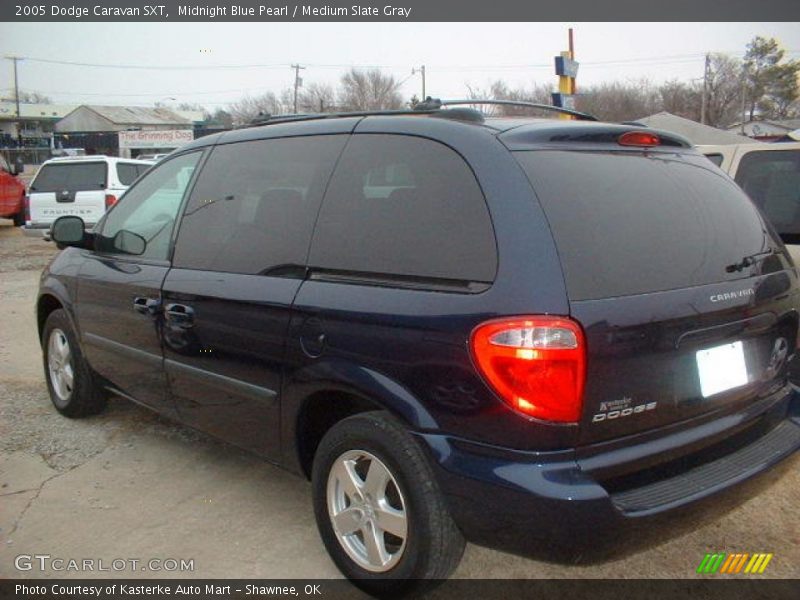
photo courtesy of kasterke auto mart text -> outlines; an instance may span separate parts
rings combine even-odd
[[[523,553],[545,546],[552,557],[615,544],[656,519],[729,489],[791,455],[800,447],[800,400],[787,378],[798,341],[799,276],[783,243],[743,191],[679,135],[640,126],[599,122],[587,114],[545,106],[576,119],[490,118],[474,108],[430,99],[408,110],[274,118],[259,126],[210,135],[183,146],[142,175],[91,231],[78,216],[60,217],[51,236],[63,251],[43,272],[36,308],[48,388],[56,410],[71,418],[101,412],[110,394],[126,397],[274,461],[311,479],[315,514],[324,546],[344,574],[370,593],[407,592],[448,576],[460,562],[466,540]]]

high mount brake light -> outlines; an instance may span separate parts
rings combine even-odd
[[[576,423],[580,418],[583,405],[583,393],[586,373],[586,347],[582,329],[576,322],[564,317],[531,316],[488,321],[480,325],[473,331],[470,341],[470,349],[477,368],[487,382],[507,404],[515,410],[528,416],[543,420],[566,423]]]
[[[618,144],[625,146],[650,147],[660,145],[661,141],[657,135],[648,132],[632,131],[622,134],[618,139]]]

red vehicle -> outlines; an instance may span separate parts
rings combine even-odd
[[[17,176],[22,170],[21,165],[17,163],[10,166],[4,157],[0,154],[0,218],[12,218],[15,226],[21,226],[25,224],[25,185]]]

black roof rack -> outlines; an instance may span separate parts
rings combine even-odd
[[[598,121],[594,116],[574,110],[548,105],[521,101],[481,99],[442,100],[429,97],[410,109],[336,112],[330,113],[309,113],[274,115],[266,113],[260,114],[244,127],[249,127],[299,121],[368,116],[394,116],[427,114],[478,122],[483,120],[483,112],[468,108],[453,109],[453,115],[448,115],[448,111],[443,111],[443,107],[465,105],[478,105],[487,104],[526,107],[567,114],[582,120]]]
[[[424,101],[417,104],[415,108],[423,111],[439,109],[446,106],[467,105],[490,105],[513,106],[533,108],[561,113],[573,116],[581,120],[597,121],[597,118],[589,114],[574,110],[555,106],[524,101],[506,100],[484,99],[441,100],[440,100],[429,97]]]
[[[435,113],[437,110],[400,109],[398,110],[347,111],[342,112],[320,113],[309,113],[287,114],[271,115],[267,114],[259,115],[247,124],[240,127],[241,128],[263,125],[278,124],[278,123],[311,120],[354,117],[371,116],[414,115]]]

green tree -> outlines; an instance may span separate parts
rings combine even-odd
[[[757,35],[748,45],[744,60],[744,71],[747,105],[751,121],[757,113],[762,117],[771,118],[788,118],[793,104],[800,95],[798,80],[800,73],[800,61],[792,60],[785,61],[785,52],[774,38],[767,39]]]

